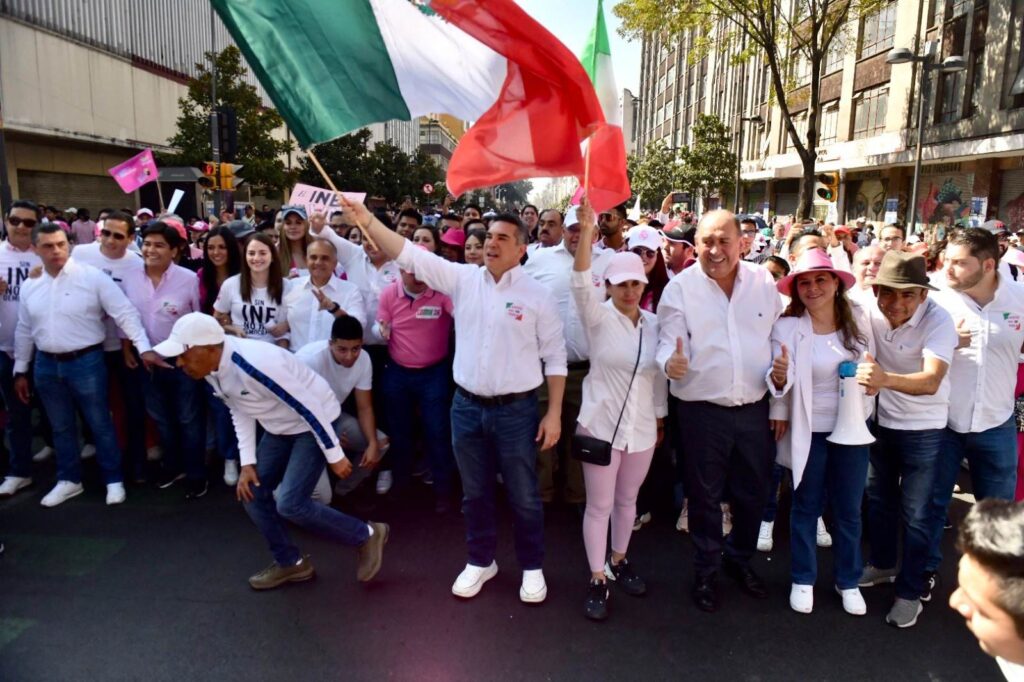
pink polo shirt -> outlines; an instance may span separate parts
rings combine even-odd
[[[436,364],[447,357],[449,340],[453,324],[453,303],[447,295],[428,289],[416,299],[407,296],[400,280],[383,289],[380,297],[377,319],[392,325],[388,349],[392,359],[401,366],[413,369],[425,368]]]
[[[182,316],[191,312],[200,312],[199,281],[195,273],[183,267],[171,264],[155,288],[142,267],[125,274],[123,285],[128,298],[138,311],[147,335],[154,345],[167,339],[175,322]]]

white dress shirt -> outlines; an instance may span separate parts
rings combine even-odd
[[[8,288],[0,300],[0,351],[13,355],[15,344],[15,331],[18,317],[19,297],[23,282],[28,280],[30,270],[41,263],[39,256],[32,249],[21,251],[15,248],[6,240],[0,243],[0,278],[7,282]]]
[[[640,319],[637,325],[616,309],[610,300],[602,302],[604,295],[593,286],[591,272],[574,272],[572,276],[572,294],[588,339],[593,363],[582,385],[582,400],[578,423],[597,438],[611,442],[613,448],[633,452],[640,452],[654,447],[657,439],[657,419],[667,416],[667,382],[657,364],[658,322],[656,315],[640,309]],[[630,389],[630,382],[640,349],[639,364]],[[616,435],[615,430],[621,411],[622,417]]]
[[[285,304],[290,330],[291,345],[293,349],[299,349],[315,341],[329,339],[335,318],[333,314],[320,308],[319,301],[313,292],[314,287],[310,276],[292,280],[289,291],[285,298]],[[349,315],[359,320],[364,327],[371,322],[366,319],[363,297],[358,287],[353,283],[341,280],[332,275],[327,284],[319,289],[327,298],[336,303]]]
[[[97,241],[76,246],[73,251],[73,257],[78,263],[90,265],[100,270],[112,278],[121,290],[125,291],[124,283],[130,273],[142,271],[144,267],[144,262],[140,255],[132,251],[126,251],[123,257],[119,259],[112,259],[103,254],[100,249],[101,244]],[[107,335],[104,341],[104,351],[116,351],[121,349],[121,343],[116,324],[112,318],[106,317],[106,323]]]
[[[706,401],[726,407],[753,403],[763,398],[768,390],[766,375],[772,363],[771,335],[773,325],[783,310],[783,303],[768,269],[740,260],[731,298],[726,296],[718,284],[706,275],[699,262],[671,280],[664,290],[658,308],[659,330],[658,361],[661,371],[676,348],[676,338],[683,338],[683,349],[689,361],[689,369],[683,379],[669,383],[672,394],[684,401]]]
[[[543,375],[564,377],[567,373],[565,345],[557,307],[548,289],[529,276],[518,265],[507,272],[496,282],[486,267],[449,262],[407,242],[397,260],[399,265],[435,290],[449,295],[453,302],[456,336],[457,340],[453,374],[457,384],[471,393],[487,397],[531,391],[543,383]]]
[[[899,374],[910,374],[923,371],[923,361],[925,357],[937,358],[947,364],[951,364],[958,338],[950,314],[929,297],[918,308],[910,319],[895,330],[876,306],[871,311],[871,322],[877,351],[876,360],[884,371]],[[950,393],[950,379],[948,371],[935,395],[911,395],[887,389],[880,390],[878,404],[878,424],[884,427],[904,431],[913,431],[945,428],[947,424]]]
[[[1014,409],[1017,368],[1024,339],[1024,287],[999,275],[995,298],[982,308],[968,295],[949,288],[934,293],[930,296],[950,314],[955,324],[964,319],[971,331],[971,346],[955,350],[948,374],[951,393],[956,398],[950,402],[948,424],[957,433],[978,433],[1001,425],[1011,417]]]
[[[205,379],[213,388],[216,396],[224,400],[230,410],[238,441],[241,466],[256,464],[256,426],[257,422],[269,433],[280,435],[297,435],[310,431],[330,464],[344,459],[344,453],[331,423],[342,414],[339,403],[327,382],[287,350],[275,345],[249,339],[225,337],[220,365]]]
[[[72,256],[55,278],[44,270],[41,277],[23,282],[15,339],[15,372],[23,372],[28,369],[35,348],[51,353],[64,353],[76,351],[102,343],[107,335],[103,317],[108,314],[132,341],[140,354],[152,350],[138,312],[121,290],[108,275],[91,266],[77,263]]]
[[[566,248],[563,242],[555,246],[536,251],[523,267],[525,272],[550,290],[556,301],[563,325],[568,363],[589,360],[588,341],[578,314],[576,304],[570,292],[570,283],[573,276],[574,256]],[[600,290],[602,300],[604,297],[604,286],[603,275],[613,251],[597,251],[593,253],[591,272],[591,286]]]
[[[339,404],[344,403],[354,389],[369,391],[372,387],[372,363],[368,354],[361,351],[352,368],[347,368],[335,361],[330,351],[328,340],[317,340],[299,349],[296,353],[297,358],[326,380],[333,391]]]

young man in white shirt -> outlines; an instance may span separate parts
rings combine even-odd
[[[878,305],[870,312],[878,359],[866,354],[857,371],[858,382],[870,391],[879,392],[875,445],[871,448],[867,493],[867,534],[870,546],[869,561],[858,584],[862,587],[894,582],[896,599],[885,620],[900,629],[913,626],[922,610],[921,597],[926,593],[925,570],[931,534],[931,502],[948,413],[950,388],[947,372],[958,340],[950,315],[927,295],[931,287],[923,258],[895,250],[887,252],[874,282]],[[900,526],[903,530],[902,556],[897,552]]]
[[[248,579],[253,590],[272,589],[286,583],[310,580],[315,572],[307,554],[303,555],[291,541],[285,521],[290,521],[338,543],[359,548],[357,579],[362,582],[370,581],[380,569],[384,545],[389,538],[388,524],[360,521],[310,498],[327,462],[334,473],[343,479],[352,473],[352,464],[343,451],[338,437],[341,409],[329,384],[288,351],[276,345],[253,340],[227,337],[215,318],[201,313],[189,313],[176,321],[168,339],[155,348],[164,357],[177,357],[176,365],[194,380],[206,379],[229,408],[238,438],[241,469],[235,493],[267,542],[275,560],[273,564]],[[266,431],[257,444],[257,421]]]
[[[1006,500],[1014,500],[1017,470],[1016,426],[1014,410],[1017,369],[1024,340],[1024,288],[999,273],[999,242],[991,232],[977,228],[970,228],[951,235],[945,252],[944,267],[947,287],[932,296],[953,318],[961,341],[949,369],[950,393],[957,398],[950,402],[945,444],[940,453],[932,503],[932,539],[926,577],[932,582],[941,561],[941,540],[945,518],[962,459],[969,461],[973,492],[977,500],[991,497]]]
[[[537,449],[549,449],[557,443],[561,430],[561,404],[565,385],[566,359],[561,320],[548,290],[524,273],[519,264],[529,242],[527,228],[515,215],[499,215],[489,224],[484,267],[449,262],[414,246],[384,226],[361,204],[345,203],[346,220],[360,226],[384,253],[433,289],[452,297],[457,342],[453,375],[458,386],[451,414],[454,452],[463,483],[463,502],[469,561],[451,589],[456,596],[472,598],[498,570],[494,557],[497,543],[495,480],[500,471],[513,512],[516,552],[524,574],[519,598],[526,603],[540,603],[546,598],[547,588],[543,573],[543,508],[538,490],[536,471]],[[546,377],[549,399],[548,411],[538,423],[537,389]]]
[[[293,281],[285,298],[292,347],[298,349],[316,341],[325,341],[330,338],[333,322],[347,315],[354,318],[364,325],[366,321],[363,297],[357,286],[350,282],[339,279],[334,273],[338,263],[337,248],[330,242],[324,239],[316,239],[308,245],[306,253],[306,265],[310,274]]]
[[[767,597],[765,586],[748,563],[755,551],[762,514],[768,499],[772,470],[772,445],[768,422],[768,370],[772,365],[771,330],[784,307],[769,270],[740,259],[742,236],[736,215],[720,209],[703,215],[696,232],[698,264],[673,278],[664,290],[658,309],[659,327],[658,363],[670,380],[670,391],[678,400],[670,417],[677,423],[688,502],[689,529],[695,545],[695,580],[691,595],[698,608],[709,613],[718,609],[717,576],[720,568],[754,598]],[[733,524],[728,540],[723,543],[721,502],[729,489]]]

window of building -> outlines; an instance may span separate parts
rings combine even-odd
[[[954,18],[967,13],[970,2],[969,0],[947,0],[946,4],[947,10],[947,20]]]
[[[896,10],[896,2],[891,2],[869,16],[865,17],[862,21],[858,59],[869,57],[889,50],[893,47],[895,30]]]
[[[820,131],[819,138],[819,145],[823,146],[835,143],[837,139],[839,112],[838,102],[833,102],[828,104],[823,105],[819,127]]]
[[[826,54],[822,75],[827,75],[833,73],[842,69],[845,56],[846,48],[845,42],[840,34],[833,39],[833,40]]]
[[[963,71],[949,73],[942,73],[939,77],[939,89],[938,106],[936,114],[936,122],[947,123],[955,121],[959,119],[960,102],[964,92],[965,75]]]
[[[807,124],[807,112],[805,111],[798,114],[793,115],[792,120],[801,142],[806,142]],[[784,128],[785,144],[784,149],[786,152],[794,150],[796,147],[790,134],[788,128]]]
[[[853,139],[860,139],[877,135],[884,131],[888,100],[888,86],[863,91],[855,96],[854,109]]]
[[[807,86],[810,82],[811,74],[811,66],[810,61],[802,54],[796,57],[793,62],[793,71],[792,76],[796,88]]]

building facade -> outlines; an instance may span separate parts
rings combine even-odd
[[[432,115],[419,118],[419,147],[435,161],[446,174],[454,151],[459,139],[465,131],[465,124],[449,116]],[[455,132],[451,129],[455,127]]]
[[[371,149],[380,143],[385,143],[393,145],[408,155],[414,155],[419,147],[420,139],[419,119],[409,121],[403,120],[391,120],[372,124],[367,127],[371,134],[369,145]]]
[[[995,215],[1021,229],[1024,223],[1024,4],[1021,0],[892,0],[873,15],[851,20],[827,54],[822,71],[817,172],[839,172],[841,182],[837,206],[815,199],[814,214],[822,218],[833,211],[841,222],[863,216],[876,223],[917,221],[941,229],[961,219],[981,221]],[[638,148],[658,139],[673,148],[689,144],[689,129],[698,113],[715,114],[733,130],[734,144],[741,159],[742,192],[739,209],[780,215],[795,213],[802,166],[782,123],[781,109],[773,103],[769,71],[759,56],[736,65],[730,62],[731,53],[714,52],[698,60],[691,58],[692,35],[666,41],[653,36],[643,43]],[[910,197],[914,171],[920,63],[889,64],[886,57],[894,47],[928,52],[936,64],[949,56],[963,56],[967,69],[946,73],[934,68],[926,71],[922,168],[917,196]],[[788,100],[797,130],[806,133],[808,66],[794,59]]]

